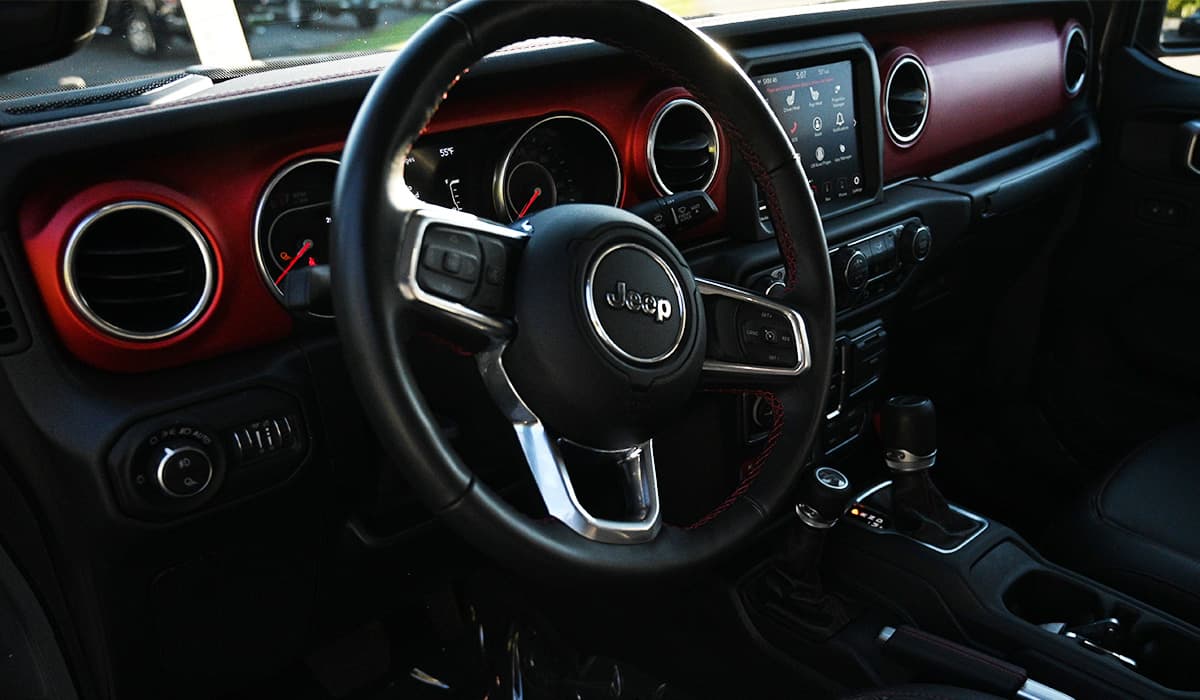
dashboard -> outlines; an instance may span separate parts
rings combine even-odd
[[[0,490],[39,499],[47,520],[38,522],[63,550],[62,588],[89,617],[80,626],[87,648],[105,650],[96,674],[122,697],[161,697],[196,670],[255,672],[295,657],[313,622],[318,579],[313,552],[337,549],[338,564],[410,545],[429,520],[377,444],[349,379],[330,306],[289,312],[284,293],[303,270],[328,263],[332,196],[343,148],[359,106],[390,55],[367,55],[237,75],[172,100],[65,115],[0,130],[0,186],[8,212],[0,239],[0,363],[11,400],[0,407],[26,487]],[[821,446],[827,455],[865,432],[870,410],[863,393],[880,377],[901,318],[920,315],[950,277],[973,273],[970,243],[1008,234],[1006,215],[1077,180],[1098,147],[1089,82],[1068,73],[1067,50],[1092,31],[1086,3],[1017,3],[998,8],[952,2],[855,10],[821,8],[776,16],[701,19],[697,25],[729,49],[772,108],[806,169],[820,211],[837,287],[837,340]],[[399,168],[415,197],[506,224],[560,202],[598,202],[638,210],[702,191],[714,210],[700,221],[662,223],[696,275],[770,295],[782,268],[769,214],[736,147],[734,129],[700,97],[616,50],[570,39],[546,39],[487,56],[456,85]],[[743,396],[706,397],[698,420],[685,426],[689,465],[722,470],[767,443],[772,406]],[[501,480],[512,435],[487,401],[460,401],[465,391],[425,391],[432,408],[480,429],[455,446],[483,478]],[[148,496],[146,458],[163,440],[210,440],[214,476]],[[455,346],[434,339],[416,349],[426,380],[468,383],[479,379]],[[686,494],[701,515],[729,494],[723,471],[711,482],[663,468],[662,486]],[[354,570],[351,599],[370,599],[359,584],[381,578]],[[262,622],[239,646],[228,639],[249,620]],[[448,550],[431,545],[428,560],[441,562]],[[406,565],[425,556],[405,550]]]
[[[330,204],[344,134],[354,113],[352,100],[313,111],[294,130],[257,120],[234,136],[215,131],[199,137],[203,144],[151,138],[134,154],[100,150],[84,158],[66,154],[52,174],[33,178],[20,207],[19,227],[27,257],[55,330],[73,356],[109,372],[140,372],[175,366],[287,338],[299,324],[331,316],[330,308],[318,308],[299,319],[282,308],[283,286],[297,267],[327,263]],[[513,80],[502,70],[506,61],[547,59],[565,51],[595,52],[591,46],[568,42],[564,47],[549,43],[489,58],[453,92],[401,167],[409,189],[420,199],[506,223],[561,202],[596,202],[629,208],[676,192],[702,190],[710,196],[718,214],[699,226],[674,228],[670,234],[685,248],[768,238],[771,225],[729,148],[724,127],[695,96],[621,55],[547,63],[535,88]],[[1000,19],[985,27],[954,22],[935,31],[819,35],[811,38],[733,48],[788,134],[809,175],[812,191],[827,222],[881,201],[885,187],[918,175],[926,176],[1053,125],[1073,101],[1062,80],[1066,38],[1080,23],[1070,15],[1038,14]],[[192,257],[160,260],[165,270],[186,273],[153,287],[97,277],[87,262],[107,253],[103,236],[146,223]],[[131,298],[163,318],[147,328],[127,328]],[[1019,113],[975,109],[983,99],[992,104],[1020,100]],[[158,302],[171,294],[178,301],[168,309]],[[15,136],[44,127],[12,129]]]

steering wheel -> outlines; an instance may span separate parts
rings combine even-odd
[[[332,280],[338,328],[353,381],[379,436],[426,505],[461,536],[508,564],[575,576],[654,576],[692,571],[742,543],[786,502],[819,426],[831,372],[834,313],[833,286],[821,221],[803,169],[786,135],[759,92],[726,51],[676,18],[643,2],[502,2],[463,0],[430,19],[377,79],[357,114],[346,145],[334,195]],[[406,157],[448,91],[466,69],[488,53],[520,41],[549,35],[591,39],[631,53],[691,92],[712,114],[749,167],[767,204],[786,271],[785,293],[772,299],[693,275],[675,244],[645,221],[616,207],[572,203],[543,210],[508,227],[417,200],[403,181]],[[472,334],[481,342],[476,362],[493,400],[512,426],[550,518],[528,517],[479,480],[449,445],[421,394],[406,352],[406,342],[432,319]],[[664,525],[654,464],[654,436],[700,391],[741,392],[771,405],[774,421],[759,457],[742,466],[742,478],[728,498],[697,523]],[[591,469],[616,469],[624,483],[626,513],[612,519],[590,513],[571,479],[568,456],[584,453]]]

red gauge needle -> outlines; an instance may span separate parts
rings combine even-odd
[[[542,194],[542,188],[538,187],[534,189],[531,197],[520,211],[516,218],[519,219],[523,218],[534,203]]]
[[[313,247],[313,243],[310,239],[306,239],[297,253],[292,257],[290,262],[275,280],[275,284],[279,285],[309,250]]]

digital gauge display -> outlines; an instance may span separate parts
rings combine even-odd
[[[478,211],[477,197],[471,185],[476,180],[472,146],[463,142],[438,139],[424,139],[414,147],[405,160],[404,169],[405,180],[411,193],[420,200],[439,206],[474,213]]]

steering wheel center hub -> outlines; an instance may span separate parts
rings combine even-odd
[[[669,359],[681,346],[687,326],[687,303],[682,286],[675,272],[663,257],[640,243],[621,242],[601,251],[587,267],[584,297],[587,318],[602,344],[621,359],[638,364],[653,364]]]
[[[532,411],[561,435],[578,443],[597,448],[626,448],[644,441],[673,416],[697,387],[704,354],[702,308],[695,282],[680,252],[659,232],[628,212],[601,205],[564,205],[540,212],[529,219],[526,228],[532,231],[522,259],[515,308],[517,332],[504,355],[505,366],[515,388]]]

